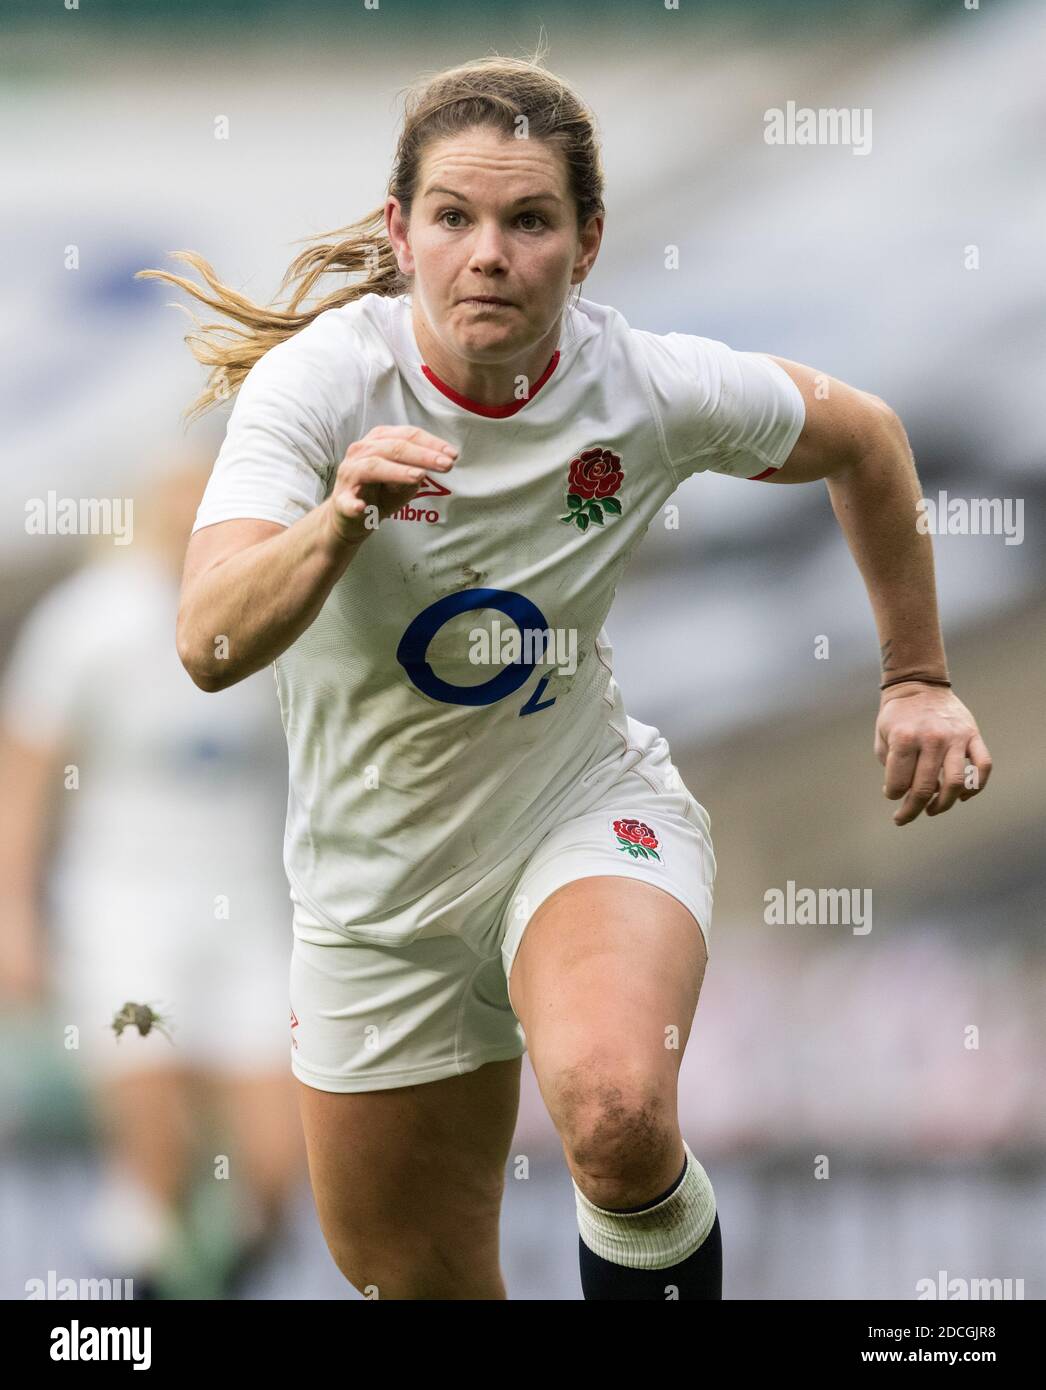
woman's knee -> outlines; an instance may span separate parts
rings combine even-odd
[[[668,1184],[665,1175],[682,1164],[682,1141],[678,1124],[675,1076],[662,1072],[650,1073],[625,1060],[602,1056],[583,1060],[559,1071],[550,1086],[544,1088],[572,1177],[595,1204],[617,1208],[638,1205]]]
[[[358,1225],[324,1232],[330,1252],[341,1273],[364,1297],[374,1299],[497,1299],[506,1297],[499,1266],[498,1217],[482,1215],[466,1234],[409,1228],[383,1231]]]
[[[495,1178],[476,1174],[466,1185],[442,1183],[437,1191],[409,1186],[395,1176],[370,1184],[365,1195],[340,1194],[338,1200],[324,1202],[316,1195],[320,1222],[331,1256],[346,1279],[364,1296],[372,1298],[417,1299],[504,1298],[499,1265],[499,1227],[504,1174]]]

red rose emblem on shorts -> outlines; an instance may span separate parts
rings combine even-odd
[[[622,511],[621,505],[614,495],[620,488],[624,478],[620,457],[608,449],[597,446],[580,453],[570,462],[567,489],[568,514],[559,518],[561,522],[578,526],[580,530],[585,531],[591,522],[603,526],[607,514],[620,515]]]
[[[643,822],[633,818],[614,820],[613,829],[619,840],[618,848],[627,853],[633,858],[652,858],[660,861],[661,856],[657,852],[659,841],[653,830]]]

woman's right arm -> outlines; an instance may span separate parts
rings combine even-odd
[[[191,536],[186,555],[177,628],[177,647],[180,660],[197,686],[210,693],[225,689],[270,664],[312,624],[333,588],[379,520],[402,507],[420,487],[426,471],[447,472],[457,454],[448,442],[412,426],[379,426],[350,447],[339,466],[331,496],[291,526],[254,518],[239,518],[204,526]]]

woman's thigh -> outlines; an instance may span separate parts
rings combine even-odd
[[[581,878],[563,885],[542,902],[531,918],[517,950],[511,974],[511,1000],[526,1033],[528,1051],[545,1104],[563,1142],[565,1155],[575,1179],[598,1177],[608,1205],[638,1204],[669,1184],[684,1157],[677,1122],[677,1077],[697,1006],[707,958],[704,937],[693,914],[679,900],[651,884],[636,879],[607,875]]]
[[[695,917],[678,899],[649,883],[603,874],[577,879],[560,887],[539,906],[527,926],[514,958],[510,988],[513,1006],[524,1027],[529,1055],[538,1074],[595,1053],[620,1056],[624,1062],[675,1079],[690,1032],[707,961],[705,942]]]
[[[505,1298],[499,1267],[499,1217],[505,1174],[518,1108],[521,1061],[517,1058],[487,1063],[468,1073],[421,1084],[355,1093],[321,1091],[297,1080],[312,1186],[323,1233],[337,1265],[358,1290],[380,1298]]]

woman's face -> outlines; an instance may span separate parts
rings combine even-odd
[[[516,139],[482,126],[432,144],[423,157],[409,226],[403,223],[398,200],[390,198],[386,211],[387,226],[403,273],[413,276],[412,295],[436,336],[449,351],[474,362],[507,362],[547,335],[559,322],[570,287],[584,280],[598,251],[604,219],[594,216],[579,232],[574,201],[569,191],[565,161],[557,147],[536,139]],[[481,297],[499,299],[503,304],[480,304]]]

